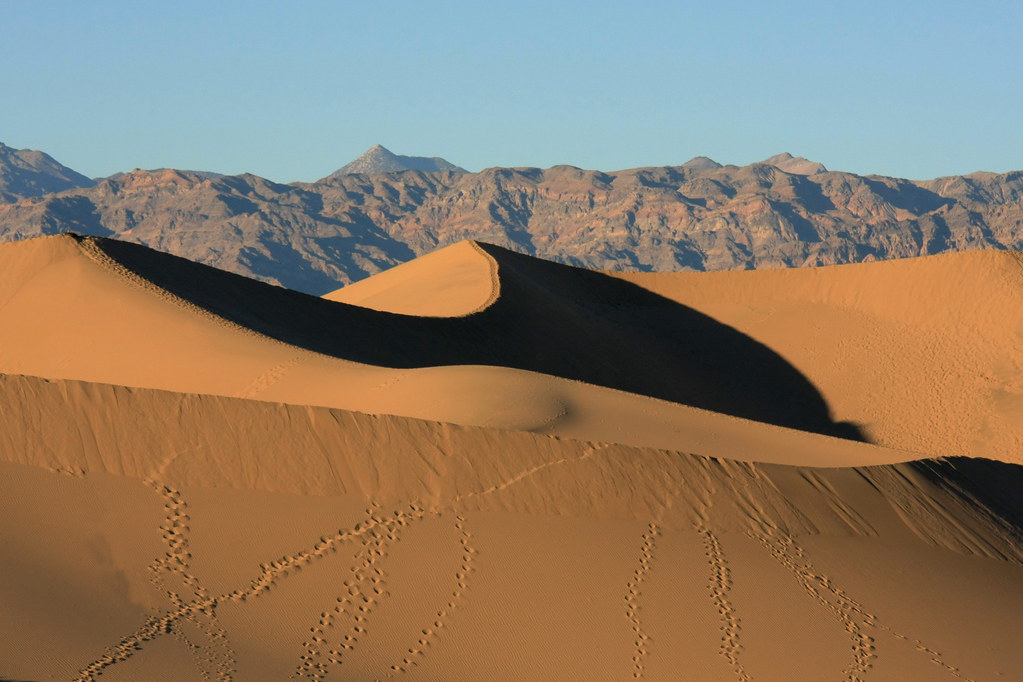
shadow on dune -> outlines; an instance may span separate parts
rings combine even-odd
[[[128,243],[101,239],[96,242],[110,257],[160,287],[223,318],[276,339],[321,353],[373,365],[401,368],[449,365],[494,365],[530,370],[636,393],[758,421],[856,440],[865,440],[854,424],[832,422],[824,397],[799,371],[768,347],[706,315],[627,282],[600,273],[544,261],[486,244],[480,246],[498,262],[502,296],[489,309],[463,318],[423,318],[380,312],[299,294]]]
[[[1023,488],[1023,466],[988,459],[968,457],[951,457],[940,459],[928,459],[909,463],[913,468],[933,483],[955,494],[968,506],[978,509],[999,522],[1002,527],[1018,544],[1023,545],[1023,497],[1019,493]]]

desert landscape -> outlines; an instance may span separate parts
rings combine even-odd
[[[960,252],[895,261],[769,271],[647,273],[601,272],[552,263],[481,242],[462,241],[316,298],[125,242],[63,233],[0,245],[0,439],[4,558],[0,597],[0,678],[12,680],[554,679],[847,680],[1016,679],[1023,666],[1020,428],[1023,422],[1023,316],[1017,303],[1023,277],[1020,255],[1004,251]]]
[[[1023,682],[1023,83],[1019,66],[1023,2],[582,2],[82,2],[0,2],[0,454],[0,682],[421,682]]]

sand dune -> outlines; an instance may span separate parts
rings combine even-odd
[[[816,464],[820,454],[814,433],[769,427],[731,416],[736,413],[828,433],[844,431],[828,418],[826,405],[810,384],[766,347],[684,307],[647,298],[643,291],[597,274],[548,263],[534,267],[533,259],[495,251],[509,260],[501,297],[481,313],[451,320],[379,312],[305,296],[128,244],[66,235],[0,246],[0,261],[10,264],[0,275],[0,369],[4,372],[358,410],[636,445],[704,452],[709,455],[800,464]],[[830,449],[833,465],[902,461],[914,455],[839,444]],[[461,263],[469,246],[447,250]],[[550,276],[553,281],[530,284],[530,277]],[[721,407],[727,415],[693,407]],[[729,366],[729,352],[744,358]],[[557,357],[566,357],[565,369],[558,368]],[[418,269],[428,276],[436,267]],[[691,335],[682,325],[693,323]]]
[[[17,501],[2,518],[8,557],[0,590],[3,675],[31,679],[127,679],[383,679],[405,675],[425,679],[678,679],[991,678],[1020,669],[1021,549],[1008,521],[1019,518],[1019,467],[981,460],[925,461],[866,468],[812,469],[719,460],[694,455],[315,408],[8,376],[3,380],[3,499]]]
[[[613,274],[664,296],[685,303],[761,341],[794,365],[824,396],[836,420],[857,423],[874,443],[936,454],[984,456],[1018,462],[1023,461],[1023,312],[1019,303],[1023,288],[1023,261],[1017,252],[975,251],[886,262],[781,271],[713,273]]]
[[[192,306],[253,331],[318,353],[370,365],[407,368],[446,365],[492,365],[540,372],[784,426],[825,433],[851,435],[845,425],[834,424],[820,395],[798,371],[763,344],[697,311],[606,275],[538,260],[489,245],[477,245],[499,264],[500,296],[477,314],[452,319],[401,315],[299,295],[130,244],[89,238],[82,246],[130,275],[139,277]]]
[[[964,253],[886,263],[787,271],[600,275],[466,242],[341,290],[328,298],[380,307],[384,312],[303,296],[120,242],[63,235],[0,246],[0,372],[325,406],[781,463],[820,464],[808,431],[870,440],[894,451],[936,455],[975,455],[1019,462],[1023,446],[1023,321],[1014,302],[1021,270],[1011,253]],[[879,460],[845,444],[832,449],[836,465],[897,461],[914,456],[893,452]],[[750,421],[773,423],[793,430],[766,429]],[[615,284],[625,278],[643,287]]]
[[[742,272],[686,273],[606,273],[698,311],[759,341],[790,363],[820,393],[835,421],[856,424],[871,442],[923,453],[955,455],[969,454],[1020,462],[1023,449],[1023,309],[1017,304],[1023,289],[1023,259],[1015,252],[977,251],[885,262],[815,268]],[[373,298],[362,296],[360,282],[326,297],[411,315],[420,314],[414,294],[426,280],[443,278],[443,269],[424,272],[414,262],[396,268],[387,288],[373,288]],[[485,291],[488,280],[483,267],[477,267],[474,290]],[[458,247],[465,256],[469,247]]]
[[[60,236],[0,246],[0,542],[0,679],[246,680],[797,679],[1010,679],[1022,668],[1023,470],[1018,464],[1018,269],[1012,255],[984,253],[805,271],[674,275],[601,274],[543,262],[483,244],[462,243],[317,300],[137,247],[107,240]]]
[[[500,295],[500,283],[497,261],[480,245],[471,241],[464,241],[400,265],[327,294],[323,298],[378,310],[406,315],[441,317],[464,316],[479,312],[494,303]]]

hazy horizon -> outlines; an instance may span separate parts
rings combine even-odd
[[[55,2],[0,8],[12,34],[0,49],[7,67],[1,81],[8,105],[0,122],[0,140],[14,147],[39,149],[92,178],[137,168],[177,167],[233,174],[249,172],[283,182],[322,178],[378,142],[397,154],[440,157],[473,171],[487,167],[568,165],[603,170],[678,164],[701,154],[723,163],[746,164],[786,151],[849,172],[923,179],[983,170],[1001,172],[1023,168],[1023,137],[1016,130],[1017,113],[1023,104],[1015,37],[1023,26],[1023,8],[990,2],[967,6],[946,2],[894,7],[874,1],[844,8],[798,3],[691,8],[656,2],[635,10],[606,5],[528,3],[504,10],[456,2],[410,7],[395,2],[359,7],[307,2],[299,8],[244,4],[149,6]]]

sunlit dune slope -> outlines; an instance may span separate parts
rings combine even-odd
[[[977,251],[894,261],[831,267],[747,272],[684,273],[606,273],[697,310],[757,340],[792,364],[819,391],[836,421],[856,424],[871,442],[933,454],[969,454],[1019,461],[1023,450],[1023,307],[1018,303],[1023,292],[1023,259],[1014,252]],[[336,291],[328,297],[418,315],[414,294],[428,280],[407,264],[404,276],[391,279],[387,288],[374,288],[375,298],[360,300],[358,283]],[[476,268],[475,290],[485,291],[488,280],[484,268]],[[443,269],[435,269],[429,278],[443,279]]]
[[[1023,588],[1018,466],[976,459],[930,460],[861,468],[796,468],[414,420],[248,400],[9,376],[0,378],[0,497],[8,501],[0,524],[5,550],[0,595],[0,675],[15,679],[150,680],[216,679],[594,679],[997,679],[1021,668]]]
[[[477,242],[463,241],[449,247],[438,250],[327,294],[323,298],[383,311],[409,315],[447,317],[464,316],[483,310],[494,302],[500,294],[500,282],[497,262]]]
[[[217,316],[284,342],[334,357],[379,366],[493,365],[541,372],[788,427],[840,435],[856,435],[830,419],[826,405],[812,385],[777,354],[755,340],[692,309],[603,274],[539,260],[489,245],[476,245],[496,261],[500,294],[489,306],[475,314],[453,319],[399,315],[300,295],[123,242],[92,239],[86,245],[167,292]]]
[[[914,413],[968,399],[931,392],[907,366],[936,351],[951,367],[940,386],[986,400],[977,376],[1011,382],[1016,349],[995,350],[1019,329],[1012,311],[1014,261],[989,255],[893,264],[887,276],[870,269],[796,286],[773,272],[758,286],[677,276],[622,279],[531,259],[485,245],[463,243],[334,296],[351,302],[315,299],[119,242],[63,236],[0,247],[0,426],[0,535],[5,551],[0,572],[0,678],[102,680],[461,679],[998,679],[1022,668],[1023,548],[1022,468],[978,458],[916,459],[905,451],[825,434],[856,435],[837,420],[863,421],[871,436],[886,443],[910,424],[903,448],[941,453],[976,429],[983,407],[946,421],[944,442],[912,421]],[[874,379],[899,385],[867,395],[897,402],[874,407],[875,423],[845,402],[832,418],[828,404],[860,386],[846,382],[871,356],[876,351]],[[929,285],[950,303],[949,313],[906,312]],[[937,334],[943,319],[952,338],[977,345],[978,354],[960,360]],[[963,279],[980,268],[970,296],[935,282],[950,273]],[[994,433],[985,449],[1012,460],[1011,439]],[[826,352],[845,334],[856,341],[841,356]],[[991,300],[964,313],[971,296]]]
[[[545,262],[467,241],[331,294],[360,306],[300,295],[121,242],[60,236],[0,246],[0,371],[334,407],[730,456],[747,451],[750,439],[763,441],[761,461],[810,463],[786,435],[783,448],[769,447],[752,425],[727,416],[855,438],[858,429],[872,441],[895,449],[943,455],[974,454],[1018,462],[1023,448],[1023,342],[1017,294],[1020,270],[1012,253],[976,252],[872,264],[787,271],[605,275]]]
[[[672,356],[670,344],[658,337],[657,327],[667,325],[668,336],[685,332],[670,316],[690,317],[684,308],[640,298],[635,311],[629,306],[636,287],[620,291],[611,278],[549,264],[566,281],[529,285],[519,273],[519,293],[504,303],[518,267],[532,267],[531,259],[511,261],[499,300],[478,314],[456,319],[433,319],[383,313],[304,296],[129,245],[102,240],[60,236],[0,246],[0,332],[0,368],[5,372],[354,409],[510,429],[531,430],[576,438],[696,451],[709,455],[806,464],[815,462],[821,451],[812,434],[779,429],[670,402],[562,378],[558,374],[615,385],[616,377],[636,389],[660,386],[701,402],[742,407],[760,417],[760,405],[803,426],[830,426],[824,405],[805,381],[763,347],[699,315],[688,343],[693,353]],[[779,393],[780,411],[770,403],[771,372],[745,379],[733,369],[722,371],[738,397],[734,404],[710,371],[726,363],[728,342],[768,360],[766,367],[782,377],[779,387],[794,387],[789,400]],[[907,459],[907,454],[843,444],[827,449],[836,464],[864,464]],[[585,291],[608,281],[619,299],[601,303],[601,291]],[[401,367],[387,368],[338,358],[366,358]],[[517,365],[549,371],[549,376],[513,367]],[[560,371],[555,358],[564,357],[570,371]],[[635,316],[639,331],[630,332],[626,323]],[[759,389],[744,393],[744,381]],[[810,418],[797,413],[807,404]],[[640,376],[630,381],[628,369]]]
[[[836,420],[855,422],[872,441],[889,446],[939,454],[968,454],[1020,461],[1023,445],[1023,258],[1015,252],[975,251],[876,263],[776,271],[660,274],[612,273],[617,277],[693,307],[759,340],[791,362],[824,396]]]

